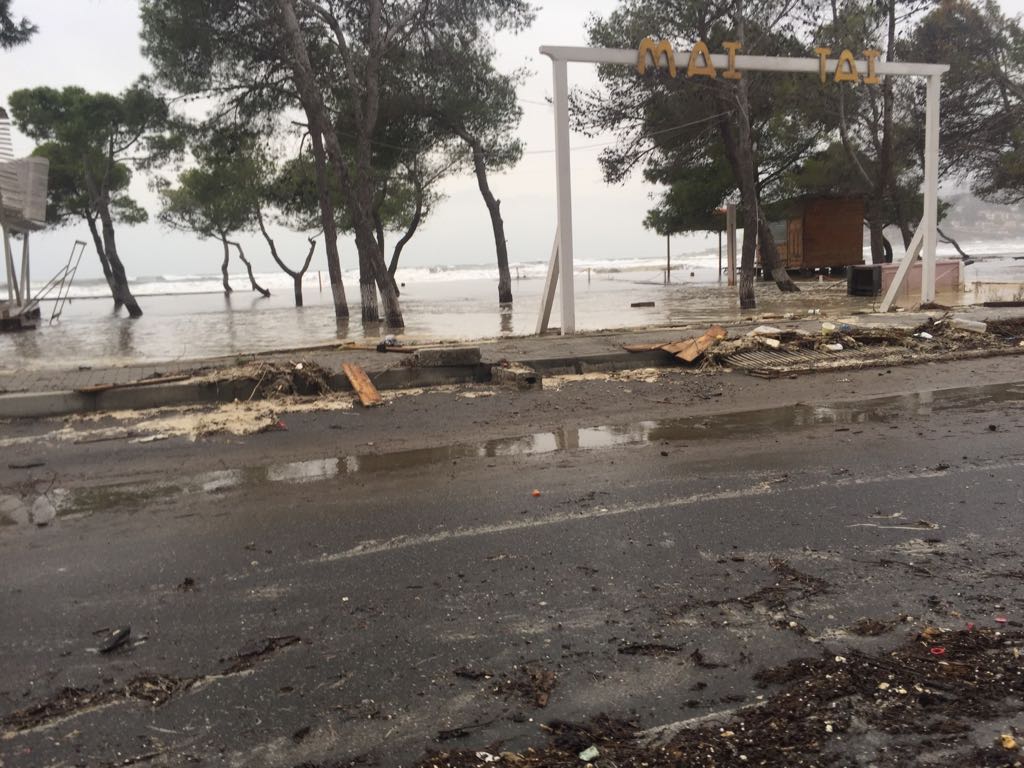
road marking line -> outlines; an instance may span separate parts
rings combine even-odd
[[[453,529],[429,534],[399,536],[383,540],[366,540],[351,548],[305,561],[309,564],[341,561],[369,555],[385,553],[455,540],[506,533],[574,522],[601,519],[670,508],[690,506],[700,503],[767,496],[784,491],[788,493],[811,491],[817,488],[933,479],[937,477],[950,477],[956,473],[947,470],[942,472],[922,471],[911,473],[891,473],[868,478],[830,479],[802,486],[788,486],[765,482],[752,487],[718,492],[697,494],[658,501],[609,507],[602,507],[570,513],[564,512],[538,519],[512,520],[486,525]],[[1023,460],[964,467],[959,473],[1004,469],[1024,466]],[[919,533],[929,529],[909,528]]]

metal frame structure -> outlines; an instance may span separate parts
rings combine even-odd
[[[537,334],[547,332],[559,276],[563,277],[561,288],[561,335],[575,334],[574,256],[569,116],[568,63],[603,64],[637,66],[640,54],[638,50],[582,47],[561,47],[543,46],[539,52],[550,58],[553,65],[556,173],[557,177],[557,228],[537,325]],[[921,254],[924,262],[922,281],[922,302],[933,301],[935,296],[935,278],[940,100],[940,80],[949,65],[872,61],[877,76],[907,76],[927,78],[926,134],[924,181],[924,215],[882,305],[883,311],[888,311],[914,260]],[[833,60],[737,55],[732,63],[728,54],[713,54],[708,58],[712,67],[722,71],[734,64],[736,70],[818,74],[824,72],[834,74],[841,60]],[[688,51],[674,51],[675,67],[685,71],[692,55]]]

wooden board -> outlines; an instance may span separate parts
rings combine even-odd
[[[380,351],[376,345],[357,344],[353,343],[348,343],[341,346],[340,351]],[[384,351],[393,353],[410,354],[417,351],[420,347],[402,346],[387,346]]]
[[[712,346],[728,336],[727,331],[720,326],[714,325],[699,337],[686,340],[677,344],[667,345],[662,348],[673,354],[678,359],[688,363],[694,362]]]
[[[646,344],[640,343],[642,344],[629,344],[623,345],[623,349],[632,353],[639,353],[648,352],[661,349],[666,345],[660,343]]]
[[[342,369],[348,379],[364,407],[371,407],[383,405],[383,398],[362,367],[351,363],[342,363]]]
[[[158,378],[145,379],[122,383],[100,384],[75,389],[76,392],[86,394],[95,394],[111,390],[155,385],[160,384],[181,382],[189,380],[193,378],[192,374],[168,376]]]

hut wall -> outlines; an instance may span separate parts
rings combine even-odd
[[[801,268],[837,267],[863,263],[863,235],[864,201],[859,199],[812,199],[807,201],[804,208]]]

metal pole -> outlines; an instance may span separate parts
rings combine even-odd
[[[29,234],[26,230],[23,234],[22,259],[22,288],[21,292],[26,303],[31,299],[30,280],[30,268],[29,259],[30,255],[29,248]]]
[[[665,281],[667,285],[671,282],[671,261],[670,240],[671,236],[669,233],[666,237],[666,274]]]
[[[727,267],[728,286],[736,286],[736,279],[737,233],[736,231],[737,223],[736,208],[735,204],[728,204],[726,209],[727,243],[727,254],[728,258]]]
[[[6,278],[8,293],[8,300],[11,305],[15,305],[15,296],[16,278],[12,252],[10,244],[10,233],[5,226],[2,230]]]
[[[722,261],[723,257],[722,242],[722,230],[718,230],[718,281],[721,282],[722,278]]]
[[[934,303],[936,288],[937,205],[939,136],[940,102],[940,74],[929,75],[927,82],[927,95],[925,149],[923,261],[922,270],[921,303]]]
[[[561,290],[562,335],[575,334],[574,280],[570,143],[567,62],[555,59],[553,63],[554,75],[555,141],[557,176],[557,195],[559,243],[558,249]]]

